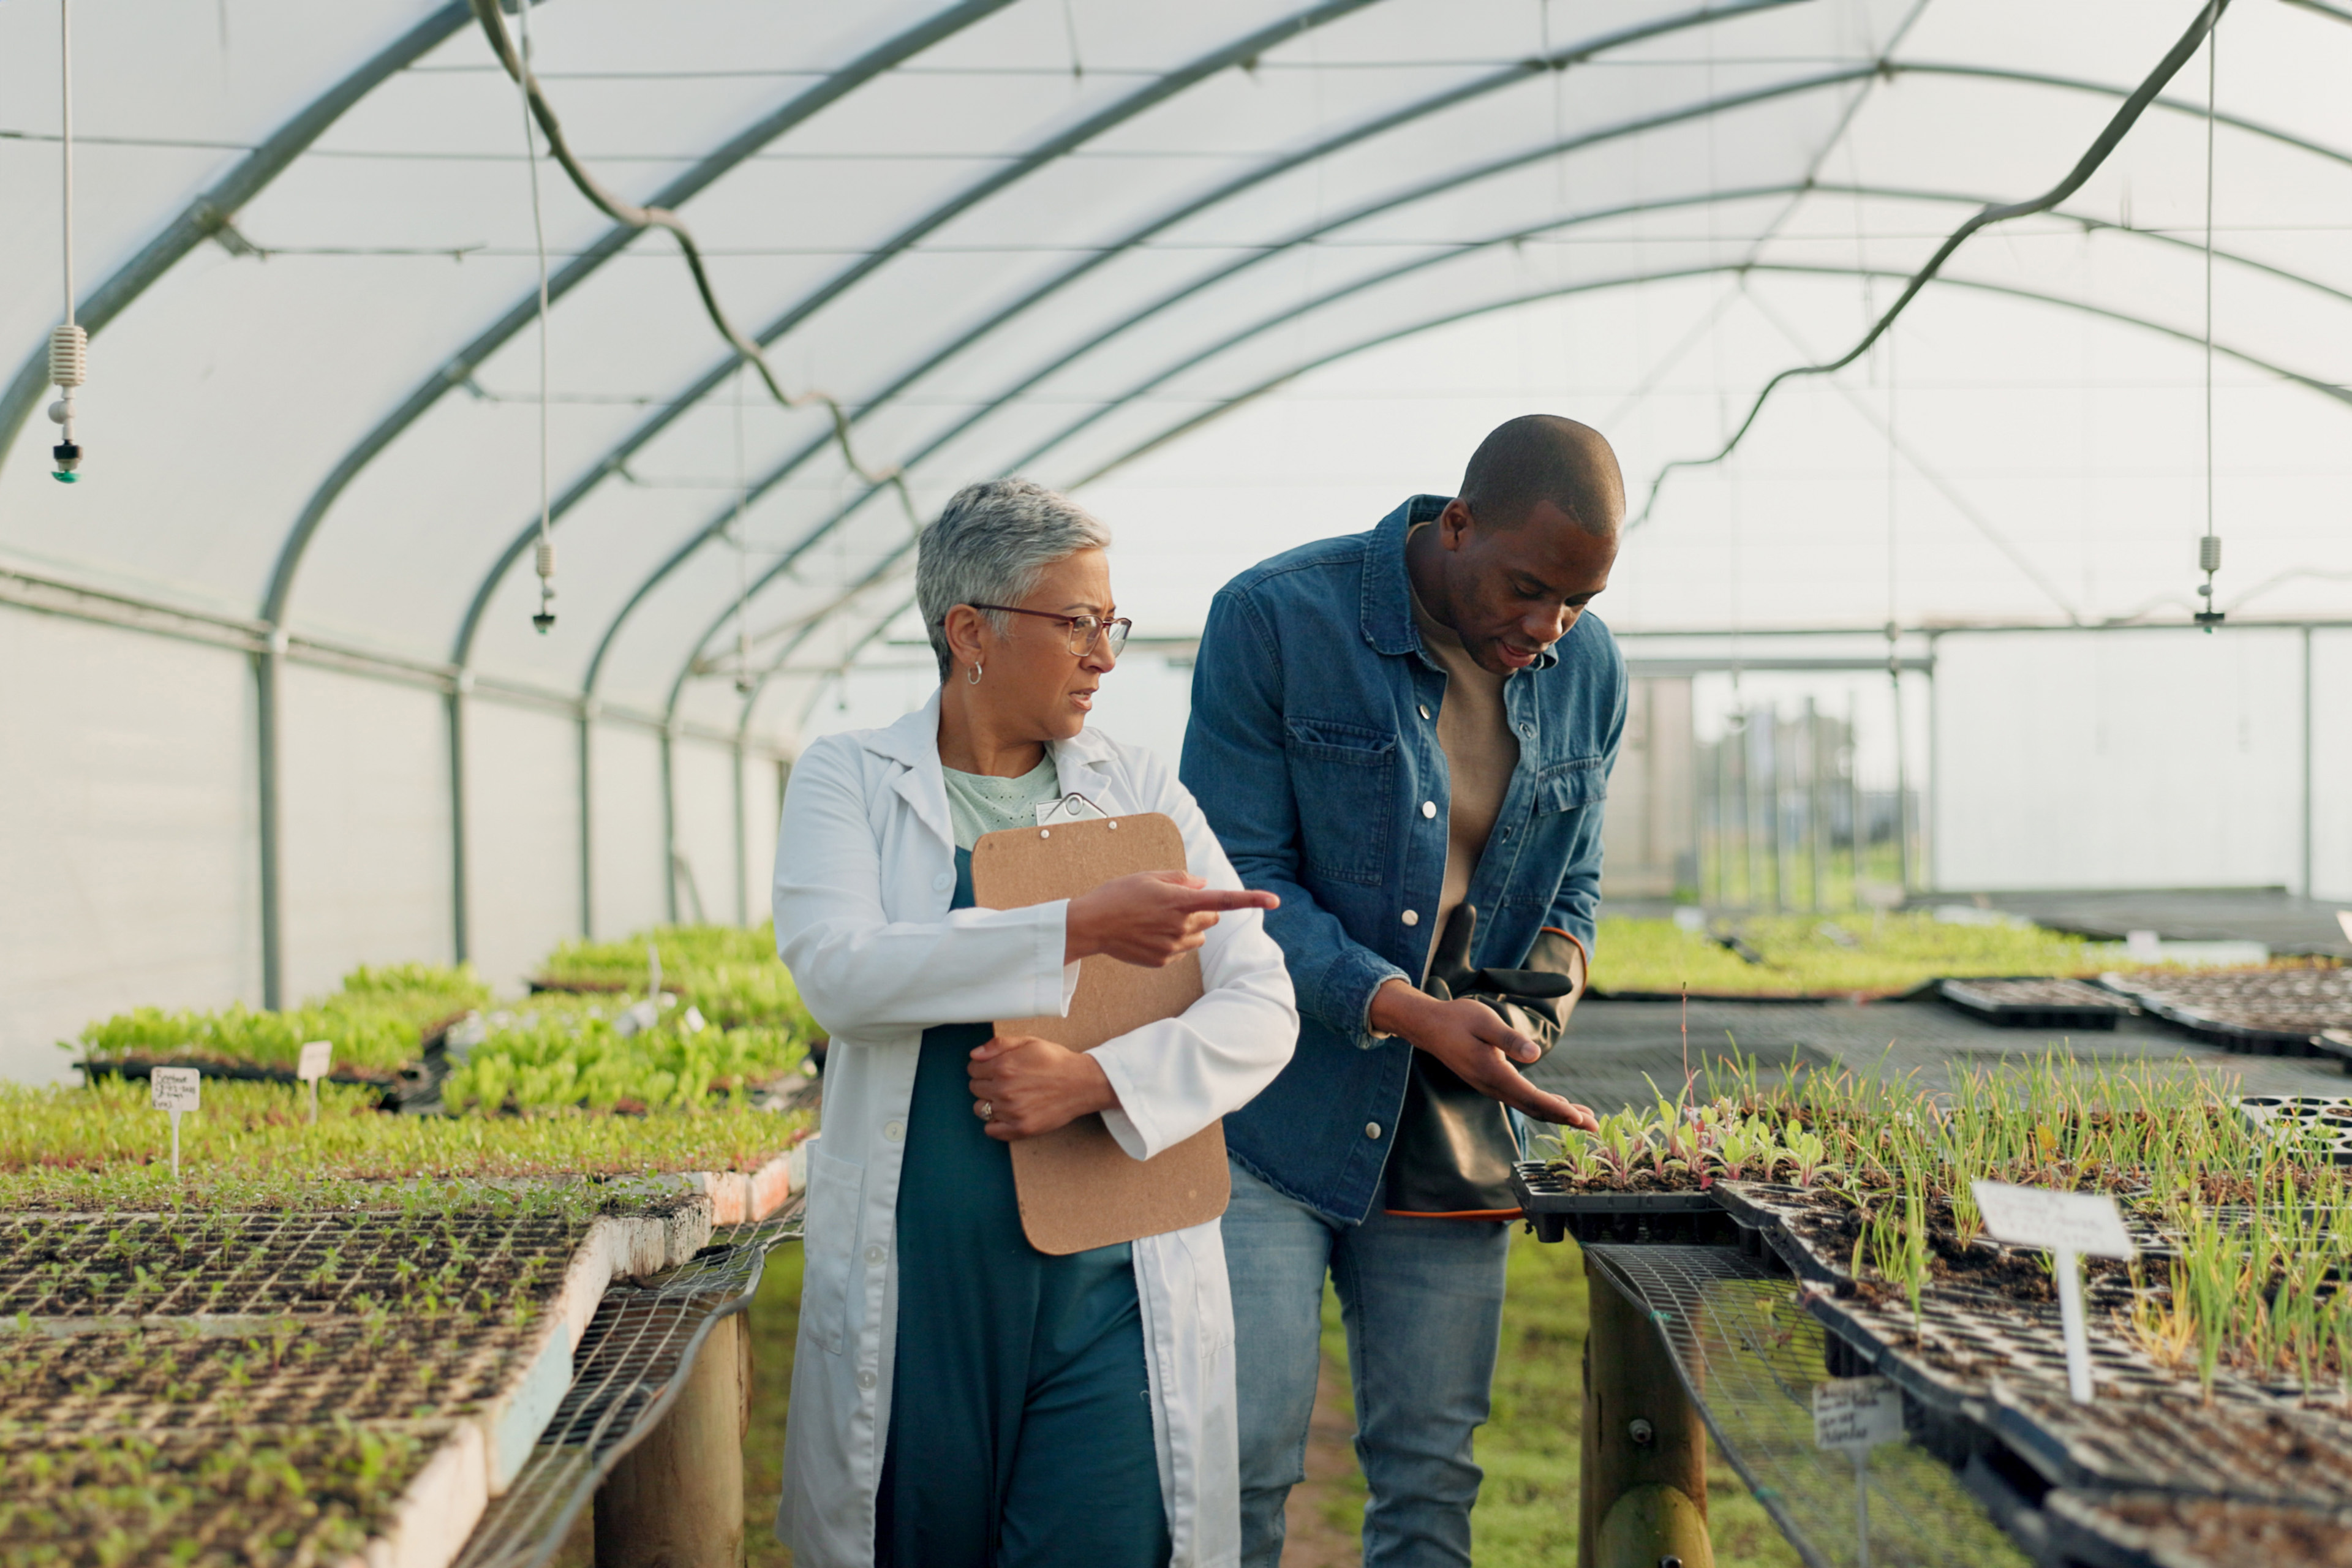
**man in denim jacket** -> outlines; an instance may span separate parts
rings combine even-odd
[[[1517,1068],[1540,1058],[1535,1026],[1514,1009],[1421,990],[1444,919],[1465,902],[1476,913],[1468,968],[1520,969],[1542,950],[1561,957],[1580,993],[1598,900],[1602,801],[1626,716],[1626,673],[1613,638],[1584,607],[1606,584],[1624,507],[1615,457],[1597,432],[1564,418],[1531,415],[1506,423],[1478,447],[1457,498],[1414,496],[1368,533],[1318,542],[1268,560],[1230,582],[1214,599],[1202,638],[1181,773],[1247,886],[1281,896],[1266,925],[1286,953],[1302,1018],[1295,1057],[1271,1087],[1225,1122],[1234,1188],[1223,1231],[1234,1299],[1244,1563],[1278,1563],[1288,1488],[1300,1479],[1317,1378],[1323,1279],[1331,1274],[1345,1311],[1369,1502],[1363,1537],[1365,1568],[1470,1563],[1469,1515],[1483,1474],[1471,1458],[1473,1431],[1486,1419],[1500,1326],[1507,1221],[1391,1213],[1383,1181],[1415,1050],[1427,1053],[1479,1092],[1541,1121],[1591,1126],[1590,1111],[1533,1086]]]

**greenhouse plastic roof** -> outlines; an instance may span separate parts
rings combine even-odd
[[[837,398],[866,472],[902,471],[916,517],[971,479],[1016,470],[1073,487],[1363,351],[1562,300],[1655,302],[1636,354],[1664,378],[1711,327],[1732,340],[1714,395],[1663,401],[1628,450],[1636,505],[1659,459],[1709,451],[1772,369],[1845,346],[1949,229],[1979,205],[2042,192],[2065,171],[2198,13],[2185,3],[1871,0],[1198,0],[1178,6],[1089,0],[705,1],[688,8],[564,0],[532,14],[538,75],[588,168],[632,200],[674,206],[709,252],[715,293],[792,388]],[[59,312],[57,6],[0,5],[0,343],[9,353],[0,549],[19,568],[394,657],[789,738],[832,666],[904,618],[913,537],[908,502],[847,466],[825,405],[774,405],[711,328],[672,240],[618,228],[543,162],[559,625],[533,635],[538,359],[532,215],[519,98],[467,6],[396,0],[75,6],[78,293],[95,330],[79,485],[49,482],[43,344]],[[2277,389],[2282,426],[2342,449],[2352,331],[2352,17],[2283,0],[2237,0],[2221,26],[2216,349],[2225,374]],[[2076,316],[2166,347],[2161,374],[2194,379],[2203,323],[2204,61],[2200,55],[2092,181],[2052,214],[1969,242],[1922,300],[1975,300],[2027,347]],[[2299,504],[2254,521],[2291,565],[2342,525]],[[1663,592],[1617,607],[1616,624],[1682,624]],[[745,588],[754,696],[738,696],[734,613]],[[1668,561],[1706,547],[1671,533],[1673,484],[1652,527]],[[733,542],[739,474],[749,490],[743,549]]]

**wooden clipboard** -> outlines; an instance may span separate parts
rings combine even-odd
[[[1089,1114],[1052,1133],[1010,1144],[1023,1226],[1031,1245],[1048,1255],[1064,1255],[1184,1228],[1221,1216],[1230,1198],[1230,1179],[1221,1121],[1146,1162],[1136,1161],[1117,1145],[1098,1115]],[[1164,813],[1060,822],[1045,828],[1003,830],[981,837],[971,852],[974,902],[980,907],[1003,910],[1082,895],[1108,880],[1140,871],[1186,869],[1181,831]],[[1139,1026],[1180,1015],[1203,994],[1197,954],[1190,952],[1163,969],[1140,968],[1099,954],[1084,960],[1068,1016],[998,1020],[998,1032],[1036,1036],[1074,1049],[1088,1050]]]

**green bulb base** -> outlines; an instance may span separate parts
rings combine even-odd
[[[52,473],[52,477],[59,482],[69,484],[77,482],[79,478],[78,473],[59,471]]]

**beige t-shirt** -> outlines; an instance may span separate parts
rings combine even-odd
[[[1415,592],[1412,593],[1413,615],[1425,647],[1449,678],[1437,719],[1437,739],[1449,770],[1448,851],[1438,910],[1430,936],[1431,953],[1456,908],[1465,900],[1471,880],[1504,801],[1519,757],[1518,741],[1510,725],[1503,695],[1508,675],[1486,670],[1475,662],[1457,635],[1433,616]]]

